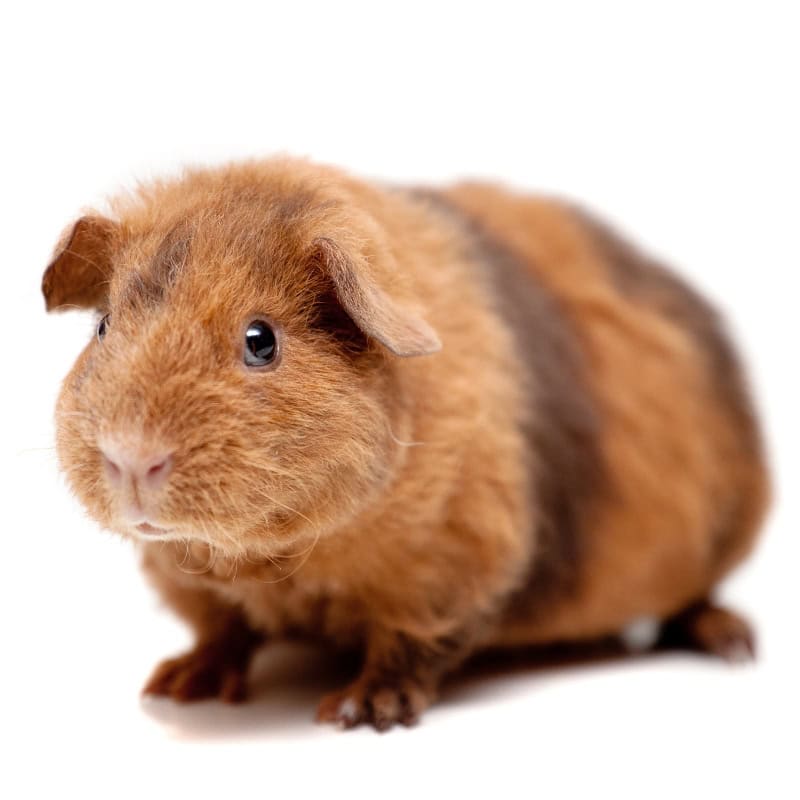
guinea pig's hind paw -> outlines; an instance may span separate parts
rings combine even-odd
[[[201,647],[188,652],[179,657],[165,660],[158,665],[143,689],[143,695],[165,696],[180,702],[187,702],[212,698],[216,698],[229,703],[238,703],[246,699],[246,668],[239,664],[227,662],[215,649]]]
[[[743,618],[731,610],[704,601],[695,605],[673,618],[665,628],[668,644],[687,647],[719,657],[730,663],[742,663],[754,660],[756,651],[755,634],[749,623]]]
[[[349,729],[364,723],[370,724],[381,733],[388,730],[396,724],[411,726],[417,723],[421,714],[430,703],[431,699],[428,693],[414,681],[407,680],[394,683],[367,681],[360,679],[343,690],[325,695],[317,710],[316,721],[324,723],[331,723],[343,729]]]

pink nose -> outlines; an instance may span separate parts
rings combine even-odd
[[[163,450],[151,449],[144,446],[133,447],[129,444],[123,444],[117,440],[106,438],[100,444],[100,450],[107,477],[113,486],[120,487],[131,484],[143,489],[156,490],[164,485],[171,471],[173,463],[173,455]]]

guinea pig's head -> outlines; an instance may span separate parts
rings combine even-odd
[[[111,216],[85,215],[66,233],[42,280],[47,309],[88,308],[97,311],[96,331],[65,380],[56,409],[58,457],[69,483],[91,515],[104,527],[143,539],[201,540],[224,554],[267,553],[337,528],[373,501],[391,480],[403,456],[398,442],[408,419],[397,381],[399,358],[433,353],[440,346],[435,333],[416,312],[414,293],[399,274],[391,247],[373,217],[344,191],[333,191],[330,181],[291,180],[291,170],[272,175],[252,167],[191,174],[177,181],[143,189],[135,197],[117,203]]]

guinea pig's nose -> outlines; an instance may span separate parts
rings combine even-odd
[[[149,448],[145,446],[132,446],[113,439],[105,438],[100,443],[100,450],[106,474],[111,484],[118,488],[131,482],[139,487],[154,490],[163,486],[171,471],[173,463],[173,455],[161,449]]]

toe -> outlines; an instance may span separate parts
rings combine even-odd
[[[431,694],[415,684],[410,684],[405,687],[403,698],[403,706],[399,721],[406,726],[413,726],[419,721],[420,717],[425,710],[431,703]]]
[[[722,608],[709,608],[707,612],[697,619],[695,626],[695,635],[698,641],[705,650],[732,663],[736,663],[753,660],[755,656],[755,636],[749,624],[742,618],[732,612]]]
[[[232,704],[237,704],[246,700],[247,694],[247,690],[245,677],[239,670],[229,670],[224,676],[221,682],[221,686],[219,692],[219,696],[222,701]]]
[[[160,663],[156,668],[148,680],[143,688],[142,693],[152,695],[169,695],[173,679],[178,668],[178,659],[169,659]]]
[[[185,702],[210,697],[217,696],[219,692],[220,675],[218,671],[207,668],[203,665],[188,665],[176,674],[172,682],[170,694],[176,700]]]
[[[381,732],[388,730],[396,723],[400,721],[403,705],[401,698],[397,690],[392,688],[380,688],[370,697],[371,715],[371,720],[374,727]]]
[[[322,723],[331,723],[342,728],[351,728],[361,723],[365,717],[364,694],[360,685],[354,685],[342,691],[333,692],[324,696],[318,707],[315,720]]]

